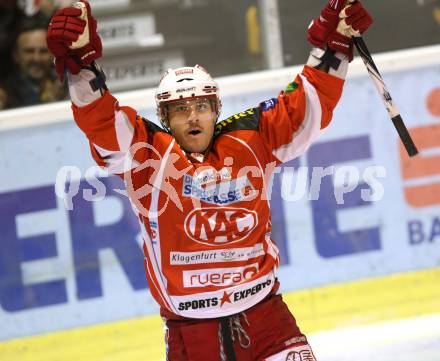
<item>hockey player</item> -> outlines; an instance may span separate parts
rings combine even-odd
[[[139,116],[134,109],[120,105],[105,85],[105,77],[95,62],[101,55],[102,48],[95,19],[87,2],[57,11],[49,25],[47,43],[55,58],[56,70],[61,78],[67,76],[75,121],[90,141],[91,152],[97,163],[125,179],[129,196],[139,219],[144,238],[145,268],[152,295],[159,304],[166,327],[167,360],[213,361],[228,360],[315,360],[311,347],[278,292],[279,285],[275,273],[279,260],[278,249],[271,237],[270,213],[266,182],[274,166],[293,159],[303,153],[329,123],[334,109],[340,98],[348,65],[353,56],[352,36],[363,32],[371,25],[371,18],[359,1],[346,5],[342,0],[331,0],[310,26],[308,39],[314,47],[303,70],[278,97],[222,121],[217,121],[221,108],[218,86],[206,70],[199,66],[170,69],[164,74],[156,93],[157,108],[162,127]]]

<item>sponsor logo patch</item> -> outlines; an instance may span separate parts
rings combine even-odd
[[[197,88],[193,87],[189,87],[187,88],[180,88],[176,90],[176,93],[186,92],[191,91],[193,91]]]
[[[226,181],[232,179],[231,170],[226,167],[223,168],[218,171],[212,167],[203,167],[196,170],[194,175],[192,178],[187,180],[192,182],[190,183],[195,183],[200,186],[204,186],[214,184],[218,182]],[[191,177],[187,175],[187,177]]]
[[[206,269],[187,271],[183,271],[183,284],[185,288],[217,286],[231,286],[250,279],[258,273],[259,268],[258,263],[255,263],[242,267]]]
[[[178,307],[179,311],[185,311],[191,309],[195,310],[197,309],[201,309],[218,306],[219,302],[218,297],[213,297],[215,298],[209,298],[205,299],[188,301],[184,302],[180,302]]]
[[[180,302],[178,307],[179,311],[184,311],[201,309],[215,307],[219,306],[222,307],[227,303],[230,304],[240,301],[244,300],[250,296],[254,295],[260,292],[266,288],[272,285],[272,280],[268,278],[268,280],[243,290],[234,292],[223,291],[223,295],[220,297],[213,297],[204,299],[196,300],[191,300]]]
[[[177,70],[175,72],[176,77],[177,76],[189,74],[193,74],[193,72],[194,72],[192,68],[187,68],[183,69]]]
[[[199,181],[198,178],[187,175],[184,176],[184,180],[182,194],[185,197],[193,198],[210,204],[219,205],[224,205],[238,202],[255,195],[255,189],[248,178],[245,176],[229,181],[208,185],[205,187],[201,186],[205,182],[212,182],[211,177],[218,177],[213,174],[202,174],[201,178],[202,182]]]
[[[244,261],[264,255],[263,244],[259,243],[251,247],[237,248],[216,250],[193,252],[170,252],[170,265],[185,265],[224,262]]]
[[[235,121],[242,119],[240,118],[245,118],[249,116],[255,115],[255,111],[253,109],[249,109],[244,112],[239,113],[232,116],[218,123],[215,127],[215,135],[218,135],[222,130],[224,128]]]
[[[214,246],[239,242],[248,236],[258,224],[258,217],[256,212],[242,208],[224,208],[207,208],[195,209],[189,213],[185,220],[184,226],[186,234],[193,240],[198,243]]]
[[[239,291],[233,293],[233,301],[236,302],[247,298],[252,295],[254,295],[258,293],[262,290],[271,285],[272,281],[270,279],[265,282],[256,285],[247,289]]]

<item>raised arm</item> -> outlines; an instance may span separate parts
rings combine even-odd
[[[278,97],[260,104],[260,133],[275,158],[278,162],[286,162],[295,158],[306,151],[312,142],[321,134],[321,130],[329,124],[332,118],[333,112],[340,98],[349,63],[353,58],[353,46],[352,35],[362,33],[371,25],[372,21],[370,16],[358,1],[346,6],[344,1],[338,0],[330,0],[321,13],[311,24],[308,31],[308,40],[314,47],[311,52],[309,59],[301,74],[296,77]]]
[[[147,131],[145,123],[132,108],[120,106],[117,100],[108,90],[105,84],[105,76],[95,61],[102,56],[102,47],[101,40],[97,32],[97,23],[91,12],[90,4],[84,0],[75,4],[75,6],[62,9],[55,13],[49,25],[47,39],[48,46],[55,57],[55,64],[56,70],[61,80],[67,78],[74,118],[79,127],[86,135],[89,141],[92,154],[98,164],[108,169],[110,173],[119,174],[129,170],[124,168],[125,155],[132,144],[147,140]],[[135,160],[142,162],[146,155],[138,152]],[[130,162],[134,167],[137,162]]]

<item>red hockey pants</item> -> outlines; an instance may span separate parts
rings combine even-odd
[[[260,303],[239,314],[220,319],[188,320],[179,321],[175,320],[166,320],[167,361],[235,361],[290,361],[315,361],[315,358],[306,338],[299,329],[293,316],[282,299],[281,295],[270,295]]]

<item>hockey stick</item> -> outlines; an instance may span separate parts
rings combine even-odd
[[[365,65],[370,76],[378,92],[382,99],[390,117],[409,156],[412,157],[418,154],[418,151],[409,133],[397,108],[394,103],[392,98],[382,77],[362,37],[360,36],[354,36],[353,40],[356,48]]]

